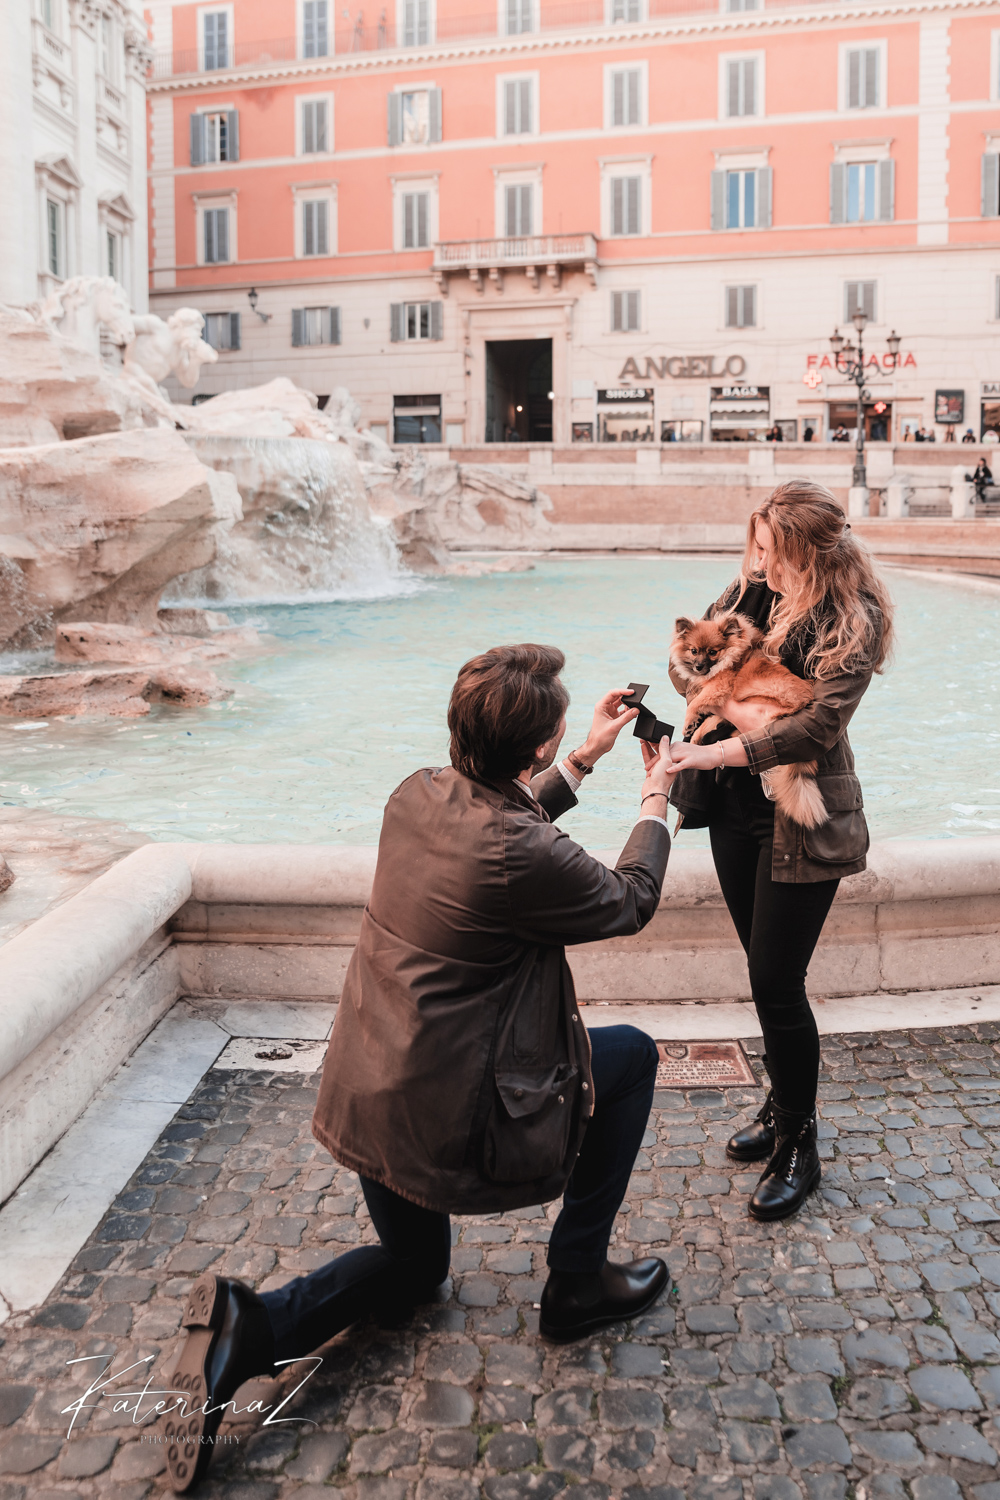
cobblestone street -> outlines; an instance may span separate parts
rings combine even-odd
[[[783,1225],[755,1226],[744,1207],[757,1173],[735,1170],[722,1149],[734,1121],[756,1112],[760,1090],[659,1092],[611,1256],[661,1253],[673,1272],[673,1291],[649,1316],[576,1346],[554,1348],[536,1335],[552,1206],[454,1225],[453,1275],[435,1303],[401,1328],[355,1327],[324,1348],[322,1366],[280,1414],[310,1421],[262,1426],[259,1415],[227,1428],[201,1495],[208,1500],[305,1500],[338,1488],[358,1500],[544,1500],[564,1492],[569,1500],[777,1500],[1000,1499],[1000,1338],[1000,1188],[1000,1024],[944,1031],[824,1038],[821,1101],[822,1188],[799,1217]],[[309,1135],[317,1077],[213,1070],[173,1120],[42,1309],[0,1329],[0,1500],[140,1499],[163,1488],[163,1452],[115,1403],[115,1393],[167,1383],[184,1292],[206,1267],[268,1288],[374,1236],[353,1174],[339,1169]],[[300,1373],[243,1387],[237,1400],[277,1402],[303,1378]],[[110,1360],[112,1380],[75,1419],[65,1411]]]

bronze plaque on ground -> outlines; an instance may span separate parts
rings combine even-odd
[[[656,1040],[660,1059],[657,1071],[657,1087],[686,1089],[710,1087],[758,1086],[758,1081],[741,1043],[737,1041],[701,1041],[687,1042]]]

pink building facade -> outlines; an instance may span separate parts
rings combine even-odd
[[[202,378],[206,394],[286,375],[321,395],[347,386],[371,424],[393,441],[449,444],[719,441],[760,437],[777,423],[788,440],[854,426],[853,394],[829,356],[829,336],[862,307],[871,368],[866,423],[871,439],[895,441],[922,427],[943,439],[1000,426],[1000,8],[959,0],[860,0],[848,6],[714,0],[352,0],[350,12],[332,0],[148,0],[154,63],[149,92],[150,307],[166,316],[180,304],[200,307],[222,358]],[[895,364],[885,342],[892,330],[903,339]]]

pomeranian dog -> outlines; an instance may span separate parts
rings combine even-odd
[[[762,710],[761,726],[768,726],[781,717],[800,711],[814,700],[813,686],[778,663],[771,662],[757,646],[762,634],[747,618],[730,609],[711,620],[677,619],[669,659],[675,675],[685,684],[687,705],[683,738],[700,744],[712,730],[728,725],[723,711],[730,701],[756,705]],[[829,816],[816,780],[816,761],[778,765],[765,774],[776,804],[789,820],[805,827],[816,827],[826,822]]]

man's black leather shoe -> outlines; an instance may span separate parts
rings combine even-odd
[[[266,1307],[255,1291],[241,1282],[208,1274],[201,1277],[189,1294],[181,1326],[189,1331],[170,1380],[170,1396],[177,1409],[162,1416],[158,1430],[165,1446],[169,1477],[174,1492],[182,1494],[191,1492],[204,1476],[213,1451],[213,1440],[225,1414],[223,1407],[230,1401],[241,1384],[256,1375],[274,1373],[273,1335]]]
[[[606,1263],[598,1273],[570,1273],[551,1270],[541,1297],[540,1332],[545,1338],[557,1342],[571,1342],[617,1322],[633,1319],[647,1310],[658,1298],[668,1281],[668,1268],[660,1258],[652,1257],[626,1264]]]
[[[753,1122],[734,1134],[726,1144],[726,1155],[732,1160],[742,1162],[769,1160],[775,1150],[776,1140],[773,1112],[773,1092],[769,1090],[763,1105]]]
[[[777,1140],[774,1153],[748,1203],[748,1213],[757,1221],[769,1221],[783,1219],[794,1213],[821,1181],[821,1165],[817,1148],[817,1125],[815,1113],[793,1114],[773,1105]]]

